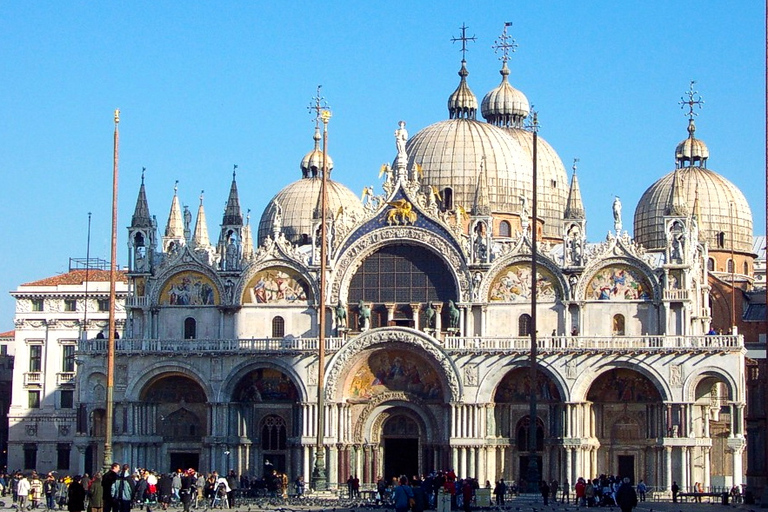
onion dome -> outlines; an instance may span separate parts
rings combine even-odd
[[[743,193],[731,182],[715,172],[704,167],[709,154],[706,145],[693,137],[694,127],[690,120],[688,129],[690,137],[676,147],[677,168],[657,181],[646,190],[637,205],[634,217],[634,233],[636,241],[652,251],[666,248],[666,241],[664,217],[679,213],[695,212],[699,226],[700,240],[708,242],[710,252],[721,250],[730,251],[733,244],[733,251],[751,253],[753,238],[753,225],[751,209]]]
[[[483,99],[481,105],[481,111],[482,115],[491,125],[502,127],[512,127],[523,128],[523,124],[530,111],[530,107],[527,97],[520,91],[511,86],[508,80],[510,72],[505,61],[500,72],[502,76],[502,80],[499,86],[489,92]]]
[[[675,157],[678,167],[684,167],[686,164],[691,165],[697,165],[706,169],[706,163],[709,156],[708,146],[703,141],[695,138],[695,122],[690,118],[688,129],[689,137],[677,145],[675,152]]]
[[[316,126],[313,138],[314,140],[314,148],[304,156],[300,164],[303,177],[310,177],[321,176],[323,168],[323,153],[320,147],[321,136],[319,128]],[[333,169],[333,161],[330,155],[326,155],[326,163],[329,174]]]
[[[289,241],[295,244],[310,243],[312,236],[313,217],[321,190],[322,178],[322,152],[319,148],[320,132],[316,127],[314,138],[316,147],[306,155],[301,164],[303,178],[288,185],[275,195],[263,212],[259,223],[257,244],[261,245],[267,237],[272,235],[274,228],[278,227]],[[364,214],[364,208],[358,196],[344,185],[328,178],[326,182],[327,188],[327,203],[329,211],[336,213],[341,207],[348,215],[360,217]],[[327,160],[329,175],[332,167],[332,159],[328,155]]]
[[[466,67],[466,61],[462,60],[462,65],[461,69],[458,73],[461,78],[460,83],[456,90],[450,96],[448,102],[448,107],[450,119],[475,119],[477,111],[478,105],[477,99],[468,86],[466,79],[469,73]]]

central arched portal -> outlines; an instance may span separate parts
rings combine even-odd
[[[382,426],[381,441],[383,448],[383,472],[389,482],[394,477],[405,475],[410,479],[415,475],[420,475],[420,430],[418,422],[406,411],[394,409],[391,414],[384,422]]]

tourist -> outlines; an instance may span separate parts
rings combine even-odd
[[[672,497],[673,503],[677,503],[678,499],[679,487],[676,481],[673,481],[673,483],[671,487]]]
[[[82,484],[82,477],[77,474],[69,485],[68,490],[68,495],[67,508],[69,512],[84,512],[85,508],[86,494],[85,488]]]
[[[90,486],[88,494],[89,496],[89,507],[92,512],[102,512],[103,510],[104,496],[102,484],[102,477],[100,472],[96,472]]]
[[[646,500],[647,487],[643,480],[641,479],[638,484],[636,490],[640,501],[643,502]]]
[[[415,502],[412,488],[408,484],[408,480],[406,476],[401,476],[399,480],[399,485],[396,486],[394,490],[394,504],[396,512],[407,512]]]
[[[635,489],[631,486],[629,478],[625,477],[616,494],[615,500],[617,504],[621,509],[622,512],[631,512],[633,508],[637,506],[638,498]]]
[[[496,483],[494,490],[494,495],[496,499],[496,506],[504,506],[505,503],[506,485],[503,478]]]
[[[548,505],[549,495],[550,491],[550,487],[549,486],[545,480],[541,480],[539,486],[539,490],[541,494],[543,501],[544,506]]]

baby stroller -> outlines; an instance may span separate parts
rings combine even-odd
[[[601,498],[600,496],[599,506],[607,506],[612,507],[617,506],[614,495],[614,493],[610,487],[604,487],[602,491]]]
[[[224,508],[229,509],[228,494],[227,496],[226,486],[223,482],[219,483],[215,491],[211,505],[211,508]]]

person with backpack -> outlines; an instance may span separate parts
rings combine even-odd
[[[407,512],[411,506],[411,503],[415,501],[412,488],[408,484],[408,478],[404,475],[399,478],[399,485],[394,488],[394,503],[396,512]]]

